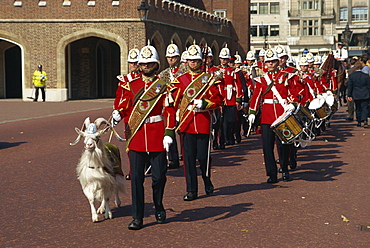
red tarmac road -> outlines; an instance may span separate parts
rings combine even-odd
[[[298,152],[298,168],[290,173],[293,181],[267,185],[262,155],[260,136],[253,134],[238,144],[221,151],[213,151],[212,179],[216,189],[213,196],[206,196],[200,181],[199,199],[186,203],[181,199],[185,193],[185,182],[182,169],[169,170],[164,200],[168,220],[163,224],[156,224],[151,197],[151,181],[149,176],[145,182],[146,196],[146,215],[144,219],[144,228],[138,231],[127,230],[127,226],[131,220],[131,207],[130,184],[128,180],[126,195],[121,195],[122,205],[119,209],[113,207],[113,219],[92,224],[89,205],[76,178],[75,168],[83,149],[82,143],[72,147],[68,145],[78,136],[73,129],[81,126],[84,119],[89,116],[93,119],[100,117],[108,118],[112,109],[112,99],[91,101],[45,102],[0,101],[0,186],[1,190],[0,207],[1,218],[0,227],[0,247],[368,247],[370,243],[370,231],[360,231],[359,225],[370,226],[369,167],[369,149],[370,129],[356,127],[354,123],[345,122],[345,108],[341,107],[332,119],[331,127],[308,146]],[[120,146],[124,173],[128,172],[127,158],[124,152],[125,144],[113,139],[112,143]],[[119,124],[116,128],[121,132],[123,127]]]

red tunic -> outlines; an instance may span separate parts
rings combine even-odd
[[[201,93],[201,95],[196,99],[201,99],[207,102],[206,108],[198,112],[194,111],[186,110],[180,121],[181,125],[179,131],[182,132],[196,134],[202,133],[203,134],[210,134],[211,126],[211,120],[212,110],[218,107],[222,104],[222,97],[216,85],[212,85],[209,89],[205,94]],[[175,92],[175,106],[178,107],[181,101],[181,96],[184,95],[186,89],[191,82],[200,75],[200,73],[196,74],[185,73],[173,81],[174,84],[177,89]]]
[[[267,124],[271,125],[276,119],[284,113],[284,108],[279,102],[277,97],[271,89],[266,93],[269,84],[264,77],[255,78],[256,84],[250,103],[250,107],[249,114],[255,114],[259,106],[261,101],[263,101],[262,106],[262,115],[261,124]],[[285,72],[281,71],[279,72],[267,73],[268,76],[272,83],[274,83],[276,89],[279,93],[282,99],[284,99],[287,105],[290,102],[298,102],[298,96],[295,92],[303,92],[301,84],[293,77],[289,78]]]
[[[163,120],[151,123],[145,123],[140,127],[131,140],[128,149],[141,152],[155,152],[164,151],[163,142],[163,138],[165,133],[165,129],[174,130],[176,123],[176,117],[175,119],[176,112],[173,106],[165,106],[165,102],[166,94],[162,94],[159,100],[149,114],[148,117],[163,116]],[[129,89],[124,91],[124,95],[121,99],[121,104],[120,113],[124,118],[128,117],[128,119],[132,116],[132,112],[134,107],[134,97],[144,86],[147,90],[155,81],[145,83],[141,77],[129,83]],[[149,102],[140,102],[145,107]]]

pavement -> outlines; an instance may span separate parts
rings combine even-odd
[[[144,228],[138,231],[127,230],[127,226],[131,220],[131,206],[130,185],[128,181],[126,194],[121,195],[122,204],[120,208],[113,207],[113,219],[92,223],[88,203],[75,176],[75,167],[82,150],[81,144],[71,148],[68,144],[76,138],[74,127],[80,127],[85,117],[108,117],[112,109],[113,99],[70,101],[61,103],[43,102],[0,101],[0,179],[1,196],[0,201],[0,247],[287,247],[368,247],[370,242],[370,233],[369,162],[368,156],[370,129],[356,127],[356,122],[345,122],[346,108],[342,106],[331,120],[331,126],[304,149],[298,150],[298,167],[291,172],[292,181],[284,182],[280,179],[277,184],[267,184],[262,154],[260,135],[253,133],[240,143],[222,150],[212,151],[212,180],[216,190],[212,196],[206,195],[199,175],[199,199],[186,203],[181,199],[186,192],[183,168],[168,171],[164,200],[167,216],[165,224],[156,224],[152,200],[150,175],[145,182],[145,207]],[[128,173],[128,163],[123,143],[111,140],[121,148],[123,172]]]

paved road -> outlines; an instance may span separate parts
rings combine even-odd
[[[81,127],[84,118],[89,116],[93,119],[102,116],[108,118],[112,108],[112,99],[97,101],[72,101],[60,103],[36,102],[0,101],[0,186],[1,190],[0,207],[0,247],[367,247],[370,242],[370,232],[359,230],[358,225],[370,225],[369,180],[369,160],[368,155],[370,130],[356,127],[354,123],[344,122],[345,108],[341,108],[333,118],[331,127],[306,148],[300,150],[298,168],[291,173],[293,181],[269,185],[266,181],[259,135],[253,134],[239,144],[221,151],[212,152],[213,161],[212,178],[216,188],[214,196],[206,196],[200,186],[200,198],[192,202],[183,202],[182,197],[185,193],[185,184],[182,168],[168,171],[168,179],[165,195],[165,204],[168,218],[165,224],[156,224],[151,199],[151,184],[149,176],[146,181],[146,215],[144,219],[144,228],[138,231],[131,231],[126,228],[131,219],[131,199],[129,182],[126,195],[120,195],[123,203],[119,209],[113,209],[113,219],[92,224],[89,205],[76,178],[75,168],[82,150],[82,143],[70,148],[69,143],[77,137],[73,127]],[[123,151],[124,144],[112,139],[112,143],[121,146],[124,173],[128,172],[127,159]],[[343,222],[342,214],[350,222]]]

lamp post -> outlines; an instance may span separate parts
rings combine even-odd
[[[147,11],[150,9],[147,6],[145,1],[142,1],[140,6],[137,6],[137,10],[138,10],[140,14],[140,18],[142,21],[146,19]]]
[[[353,31],[349,29],[349,25],[348,22],[343,32],[342,33],[342,40],[344,44],[346,44],[347,51],[349,54],[349,44],[352,38],[352,35]],[[349,63],[349,61],[346,62]],[[349,59],[348,57],[347,60]]]

